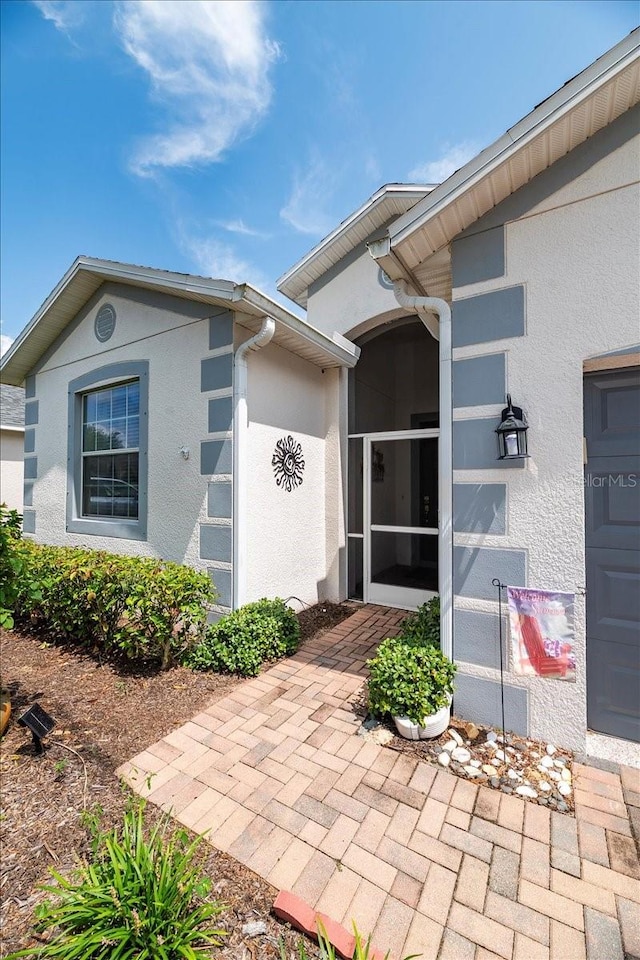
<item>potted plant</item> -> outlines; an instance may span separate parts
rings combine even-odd
[[[401,635],[383,640],[374,658],[368,662],[370,673],[368,685],[368,700],[370,712],[379,717],[391,716],[400,735],[410,739],[426,739],[436,737],[443,733],[449,724],[455,666],[436,646],[417,643],[412,636]]]

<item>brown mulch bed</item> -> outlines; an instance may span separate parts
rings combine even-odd
[[[35,943],[32,936],[33,907],[44,897],[36,888],[48,880],[50,866],[66,874],[88,849],[88,834],[81,821],[83,809],[101,805],[105,827],[119,823],[127,800],[114,775],[116,768],[242,682],[240,678],[193,672],[179,666],[163,673],[149,668],[136,669],[119,663],[101,662],[77,648],[49,645],[40,637],[0,630],[0,649],[3,683],[11,692],[12,718],[0,746],[2,816],[0,834],[1,957]],[[201,847],[202,869],[213,881],[215,895],[227,905],[219,923],[230,934],[215,955],[228,960],[259,960],[279,957],[278,939],[282,936],[292,956],[300,936],[271,916],[270,909],[277,891],[247,868],[206,844]],[[36,700],[57,720],[44,756],[36,757],[27,732],[15,720]],[[349,616],[355,608],[350,604],[323,603],[304,610],[299,616],[303,643]],[[242,937],[243,923],[264,920],[268,932],[254,939]],[[144,814],[150,823],[159,815],[151,804]]]

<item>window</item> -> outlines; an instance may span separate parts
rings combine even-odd
[[[139,500],[139,413],[140,385],[138,380],[83,395],[82,486],[82,515],[88,517],[124,517],[138,520]]]
[[[147,479],[148,367],[146,361],[109,364],[76,379],[69,384],[69,440],[68,461],[67,528],[68,532],[134,539],[146,539]]]

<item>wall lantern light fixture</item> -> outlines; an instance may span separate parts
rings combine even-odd
[[[498,435],[499,451],[498,459],[505,460],[524,459],[529,457],[527,450],[527,433],[528,427],[525,417],[521,408],[512,405],[511,395],[507,395],[507,407],[502,411],[500,424],[495,431]]]

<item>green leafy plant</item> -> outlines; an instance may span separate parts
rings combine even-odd
[[[354,921],[352,925],[355,941],[355,947],[352,960],[373,960],[374,955],[379,956],[372,944],[370,935],[365,942]],[[330,941],[325,929],[318,921],[318,942],[321,960],[337,960],[336,949]],[[297,947],[297,960],[310,960],[304,940],[300,940]],[[287,955],[286,946],[281,938],[279,943],[280,953],[280,960],[291,960]],[[404,960],[415,960],[422,954],[413,954],[405,956]],[[383,960],[389,960],[391,952],[387,951]]]
[[[39,591],[29,575],[29,570],[22,551],[22,516],[15,510],[9,510],[3,502],[0,506],[0,627],[11,630],[14,625],[14,613],[19,595],[29,597],[33,602],[39,598]]]
[[[254,676],[258,674],[263,663],[289,655],[297,649],[300,638],[300,627],[294,612],[280,598],[272,600],[263,599],[247,604],[210,626],[205,637],[188,656],[186,663],[194,669],[234,673],[244,676]]]
[[[429,716],[447,704],[449,695],[453,692],[453,683],[456,667],[436,646],[419,646],[412,637],[401,636],[389,638],[382,641],[374,658],[367,663],[370,673],[368,684],[368,703],[370,712],[376,716],[406,716],[414,723],[420,724],[425,717]]]
[[[407,640],[411,640],[421,645],[431,645],[440,648],[440,596],[434,596],[428,601],[419,606],[416,612],[405,618],[401,625],[402,636]]]
[[[164,669],[180,659],[203,638],[206,630],[208,610],[215,599],[215,591],[209,577],[189,567],[150,558],[123,556],[81,548],[45,546],[21,540],[18,553],[28,574],[26,582],[38,584],[37,594],[18,584],[16,599],[16,613],[23,619],[43,627],[56,638],[91,646],[105,652],[119,651],[131,659],[152,659],[160,662]]]
[[[210,890],[210,880],[201,878],[192,861],[201,837],[189,844],[186,831],[169,832],[169,817],[162,818],[146,839],[143,824],[143,802],[126,811],[122,828],[101,833],[95,817],[90,821],[93,833],[91,861],[82,865],[73,878],[69,879],[52,870],[56,883],[42,888],[55,899],[46,901],[37,908],[37,928],[40,933],[52,933],[54,937],[44,945],[12,954],[10,960],[20,957],[51,958],[58,960],[206,960],[212,955],[206,947],[219,946],[226,931],[211,928],[211,922],[222,910],[220,903],[205,900]]]

